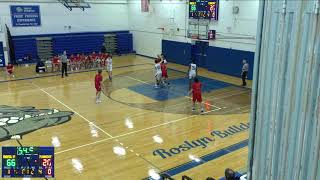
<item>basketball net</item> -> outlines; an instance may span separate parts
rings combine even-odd
[[[173,18],[170,18],[168,21],[168,25],[167,23],[164,27],[164,35],[168,37],[168,38],[172,38],[175,37],[177,29],[177,26]]]

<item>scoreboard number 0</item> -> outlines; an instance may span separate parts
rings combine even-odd
[[[52,169],[50,167],[47,171],[47,175],[51,175],[52,173]]]

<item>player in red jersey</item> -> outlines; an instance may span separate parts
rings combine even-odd
[[[52,70],[55,70],[55,68],[58,72],[60,69],[60,63],[61,65],[59,56],[55,55],[52,59]]]
[[[77,54],[75,58],[75,70],[80,70],[81,64],[81,58],[80,54]]]
[[[166,85],[171,85],[169,84],[171,83],[167,82],[168,76],[167,69],[166,64],[167,66],[167,61],[165,59],[163,55],[161,55],[162,62],[161,65],[162,77],[163,83],[168,84]]]
[[[86,63],[87,65],[86,61],[87,57],[83,52],[80,56],[81,66],[79,66],[83,69],[87,68],[86,67]]]
[[[96,104],[101,103],[100,97],[101,93],[101,86],[103,79],[102,75],[100,74],[102,74],[102,70],[100,68],[98,71],[98,74],[96,74],[95,79],[96,96]]]
[[[71,71],[77,70],[76,69],[76,55],[75,57],[72,53],[69,59],[70,59],[70,67]]]
[[[12,77],[14,77],[13,70],[14,72],[14,67],[10,62],[6,67],[7,74]]]
[[[200,103],[201,111],[202,114],[204,111],[202,104],[202,96],[201,91],[202,85],[200,81],[199,81],[197,77],[196,79],[195,77],[194,82],[192,85],[192,91],[191,89],[192,94],[193,106],[192,111],[195,111],[195,104],[196,102]]]

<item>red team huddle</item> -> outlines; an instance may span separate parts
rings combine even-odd
[[[86,56],[84,53],[80,54],[75,54],[77,55],[71,54],[70,57],[67,59],[69,59],[69,63],[71,71],[83,69],[86,69],[96,67],[102,67],[106,66],[106,62],[109,56],[110,58],[111,54],[104,53],[98,52],[100,53],[97,53],[94,52]],[[60,68],[60,63],[61,61],[59,56],[54,56],[52,59],[52,63],[54,68]]]

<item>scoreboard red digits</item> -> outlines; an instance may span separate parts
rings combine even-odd
[[[209,19],[218,20],[218,14],[219,4],[219,0],[189,0],[189,18],[202,19]]]
[[[43,168],[45,171],[46,175],[51,176],[53,171],[52,168],[52,159],[50,158],[48,159],[42,159],[42,164]]]
[[[51,159],[42,159],[42,166],[46,167],[51,166]]]

